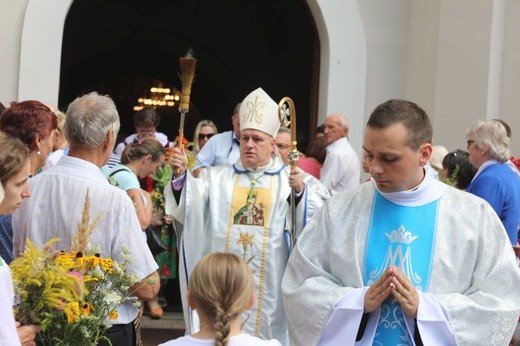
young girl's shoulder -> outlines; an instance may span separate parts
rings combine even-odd
[[[252,336],[248,334],[242,333],[232,337],[228,345],[231,346],[281,346],[281,344],[278,340],[274,339],[270,340],[263,340],[257,337]],[[197,346],[214,345],[215,340],[211,339],[200,339],[187,335],[178,338],[159,345],[157,346]]]
[[[254,336],[244,333],[242,333],[233,337],[232,337],[230,341],[229,346],[240,346],[244,345],[253,346],[281,346],[281,344],[278,340],[274,339],[268,340],[264,340]]]
[[[212,339],[202,339],[194,338],[194,337],[190,335],[186,335],[159,345],[157,346],[204,346],[208,345],[209,346],[213,346],[216,342]]]

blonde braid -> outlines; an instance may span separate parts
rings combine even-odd
[[[231,327],[231,321],[239,316],[246,308],[253,294],[253,281],[251,272],[245,261],[235,254],[215,252],[205,256],[198,262],[193,270],[190,278],[189,287],[190,294],[192,298],[196,303],[199,316],[213,325],[216,332],[215,345],[220,346],[225,346],[229,343]]]
[[[229,315],[220,307],[216,305],[216,312],[214,328],[215,328],[216,332],[215,346],[225,346],[228,344],[229,340],[230,327],[229,320]]]

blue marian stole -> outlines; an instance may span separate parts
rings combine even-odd
[[[370,286],[379,278],[390,265],[394,265],[404,272],[417,289],[426,292],[429,279],[433,254],[438,206],[438,200],[419,207],[401,206],[389,201],[376,191],[371,223],[367,238],[367,247],[365,253],[364,282],[365,286]],[[400,304],[392,299],[388,299],[382,305],[374,340],[374,344],[385,345],[413,345],[413,335],[408,331]]]

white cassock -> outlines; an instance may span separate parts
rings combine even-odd
[[[356,190],[332,197],[314,217],[301,234],[288,262],[282,285],[283,299],[292,345],[356,345],[391,344],[378,341],[381,337],[380,329],[388,316],[381,308],[369,314],[364,334],[358,336],[364,308],[364,296],[369,285],[367,276],[386,269],[390,264],[401,266],[399,260],[407,263],[402,267],[419,292],[420,300],[416,319],[406,315],[394,324],[387,324],[386,328],[402,328],[403,345],[416,345],[413,336],[417,328],[424,345],[508,345],[518,320],[520,309],[520,274],[512,248],[501,222],[489,205],[481,199],[446,185],[427,175],[416,190],[386,194],[378,192],[372,180],[363,184]],[[378,200],[383,200],[393,208],[411,207],[418,210],[431,205],[436,219],[432,224],[418,223],[433,231],[427,242],[431,250],[427,252],[414,252],[414,243],[421,239],[413,233],[418,229],[406,230],[407,220],[400,220],[384,234],[371,234],[375,224],[385,224],[387,220],[400,217],[389,213],[373,215]],[[372,246],[366,239],[376,239],[389,249],[399,243],[398,238],[405,241],[398,246],[400,253],[381,251],[381,268],[371,271],[375,267],[365,268],[366,263],[374,262],[373,256],[365,256]],[[425,266],[427,275],[414,275],[421,264]]]
[[[176,203],[170,183],[165,189],[166,213],[173,216],[177,232],[179,252],[179,276],[187,333],[193,332],[196,328],[187,313],[188,309],[185,296],[189,274],[199,259],[204,255],[215,251],[235,253],[248,261],[254,276],[256,300],[254,306],[248,313],[244,331],[264,339],[277,339],[284,345],[288,345],[288,335],[287,324],[282,304],[280,285],[289,254],[286,232],[290,228],[291,216],[291,208],[288,201],[291,191],[288,180],[289,170],[277,156],[266,166],[253,171],[245,169],[239,161],[234,165],[207,167],[197,179],[187,173],[179,204]],[[296,208],[296,231],[301,231],[309,218],[321,207],[328,194],[326,188],[318,182],[309,182]]]

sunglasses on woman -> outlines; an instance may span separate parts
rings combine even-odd
[[[207,138],[208,139],[212,137],[212,136],[216,134],[213,133],[209,134],[204,134],[200,133],[198,136],[199,141],[200,140],[203,140]]]

